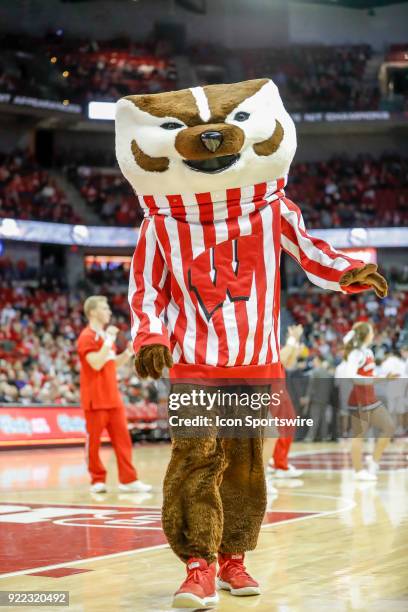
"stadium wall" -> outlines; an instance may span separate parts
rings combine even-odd
[[[374,15],[364,11],[322,5],[302,4],[280,0],[223,0],[207,0],[207,14],[203,16],[184,10],[168,0],[157,0],[150,2],[101,1],[85,3],[62,3],[55,0],[15,0],[0,4],[0,30],[41,35],[48,30],[63,28],[67,33],[88,38],[93,36],[98,39],[105,39],[124,34],[134,39],[144,40],[151,32],[156,21],[185,24],[188,42],[194,42],[198,39],[211,43],[217,43],[230,48],[239,47],[261,47],[297,43],[340,44],[345,43],[367,43],[375,47],[381,47],[387,42],[406,42],[407,5],[399,4],[375,10]]]
[[[325,44],[370,44],[373,48],[382,49],[384,45],[391,42],[396,43],[405,43],[407,39],[407,31],[408,9],[407,4],[401,3],[382,8],[376,8],[372,11],[360,10],[316,4],[299,4],[295,2],[287,3],[289,15],[288,21],[289,27],[288,39],[290,43]]]
[[[400,155],[408,155],[408,145],[407,130],[395,129],[389,129],[381,133],[345,133],[320,135],[308,134],[300,134],[295,161],[307,161],[311,162],[329,159],[332,157],[346,154],[352,158],[362,153],[368,153],[374,157],[378,157],[387,152],[394,152]]]
[[[4,241],[2,244],[2,255],[15,264],[20,260],[24,260],[35,269],[38,269],[40,265],[40,245],[36,243],[27,243],[15,241]]]
[[[54,150],[57,155],[59,151],[80,151],[84,153],[93,153],[101,151],[114,154],[115,150],[115,144],[112,124],[112,131],[108,132],[89,131],[84,131],[56,130],[54,136]]]
[[[11,152],[17,148],[24,149],[29,148],[32,143],[32,139],[33,133],[28,129],[32,121],[20,115],[13,115],[10,113],[4,114],[0,113],[0,152],[5,153]]]
[[[144,40],[152,31],[155,22],[173,22],[185,25],[188,42],[193,42],[198,39],[210,43],[218,43],[229,47],[246,46],[252,47],[260,44],[283,44],[287,42],[288,27],[287,20],[288,14],[286,4],[283,0],[275,0],[272,6],[269,0],[256,0],[257,8],[256,13],[251,0],[226,0],[222,3],[217,0],[208,0],[208,8],[205,16],[184,10],[168,0],[156,0],[150,2],[109,1],[105,0],[80,4],[62,3],[55,0],[15,0],[0,6],[0,29],[15,32],[21,31],[36,35],[42,35],[48,30],[57,30],[62,27],[66,33],[87,38],[94,36],[98,40],[108,39],[119,35],[126,35],[134,39]],[[247,29],[249,15],[251,19],[251,29]]]

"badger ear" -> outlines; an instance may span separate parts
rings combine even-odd
[[[280,122],[277,119],[275,129],[271,137],[259,143],[254,144],[253,148],[256,154],[260,156],[268,156],[272,154],[277,151],[283,139],[284,135],[284,130]]]

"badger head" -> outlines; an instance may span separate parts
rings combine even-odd
[[[173,194],[189,192],[197,193],[244,186],[277,179],[287,174],[296,149],[296,135],[294,123],[285,109],[276,86],[270,79],[258,79],[234,84],[213,85],[157,94],[128,96],[118,101],[116,113],[116,153],[119,165],[124,175],[138,194]]]

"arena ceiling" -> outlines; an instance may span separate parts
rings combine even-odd
[[[369,9],[382,7],[394,4],[399,4],[406,3],[408,0],[294,0],[299,3],[318,4],[322,4],[334,6],[341,6],[350,8],[361,9]]]
[[[395,4],[406,3],[408,0],[290,0],[299,3],[318,4],[322,4],[336,6],[341,6],[358,9],[370,9]],[[191,11],[199,13],[205,13],[207,6],[207,0],[175,0],[176,3]],[[64,3],[74,3],[95,1],[97,0],[59,0]],[[132,0],[139,3],[142,0]],[[255,0],[247,0],[251,2]]]
[[[349,8],[370,10],[370,9],[382,7],[394,4],[408,3],[408,0],[290,0],[295,3],[320,4],[335,6],[341,6]],[[207,9],[207,0],[172,0],[184,8],[196,13],[205,14]],[[63,3],[73,3],[94,2],[97,0],[59,0]],[[143,0],[132,0],[135,2],[140,2]],[[255,0],[248,0],[248,2],[253,1]]]

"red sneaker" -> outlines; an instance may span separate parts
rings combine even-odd
[[[216,569],[216,563],[208,564],[204,559],[196,558],[190,558],[187,563],[187,577],[174,595],[172,607],[179,608],[196,608],[194,609],[206,608],[210,605],[218,602],[219,597],[215,587]]]
[[[217,588],[222,589],[229,590],[232,595],[240,596],[259,595],[260,591],[259,585],[246,571],[244,564],[244,554],[218,554],[219,570],[217,576]]]

